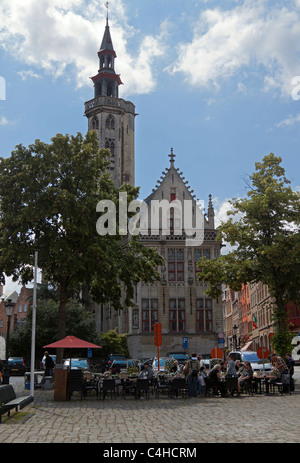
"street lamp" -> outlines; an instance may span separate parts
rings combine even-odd
[[[13,315],[14,304],[11,299],[7,299],[7,301],[5,304],[6,313],[7,317],[7,323],[6,344],[6,359],[2,377],[2,384],[9,384],[9,377],[10,377],[8,365],[8,356],[9,340],[10,324],[12,313]]]
[[[5,304],[6,313],[7,317],[7,325],[6,344],[6,364],[8,360],[8,353],[9,337],[10,327],[11,317],[13,314],[14,304],[11,299],[8,299],[6,303]]]
[[[233,328],[233,340],[234,350],[238,349],[237,348],[237,335],[236,337],[237,329],[238,329],[236,325],[234,325]]]

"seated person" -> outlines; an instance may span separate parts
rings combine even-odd
[[[235,364],[236,366],[237,375],[240,376],[241,376],[245,368],[244,364],[239,360],[236,360]]]
[[[216,386],[217,390],[221,392],[221,395],[222,397],[226,395],[226,391],[225,382],[222,381],[221,370],[221,366],[220,364],[216,364],[209,373],[208,377]]]
[[[148,363],[145,363],[144,366],[144,368],[139,375],[139,378],[146,379],[144,378],[151,380],[153,377],[153,371],[151,367],[150,367]]]
[[[253,376],[253,371],[249,362],[245,362],[245,368],[242,373],[240,377],[238,379],[238,393],[240,393],[241,382],[242,384],[246,381],[250,382]]]
[[[179,367],[178,362],[179,361],[175,360],[173,365],[170,370],[170,372],[174,372],[175,373],[179,371]]]

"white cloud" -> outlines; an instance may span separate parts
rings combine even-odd
[[[22,71],[18,72],[18,74],[21,78],[24,81],[28,79],[29,78],[35,78],[37,79],[41,77],[40,75],[31,70],[27,70],[29,71]]]
[[[224,80],[237,76],[244,71],[251,69],[251,75],[262,79],[264,91],[279,90],[282,96],[291,96],[291,82],[294,75],[299,75],[300,65],[299,55],[300,51],[300,11],[291,5],[289,9],[275,4],[270,9],[270,3],[264,0],[244,0],[241,5],[229,10],[213,9],[207,9],[202,12],[194,28],[192,42],[180,44],[178,51],[179,57],[169,70],[172,73],[182,72],[191,84],[198,87],[213,87],[219,90]]]
[[[287,118],[283,120],[276,124],[276,127],[281,128],[287,127],[291,127],[297,124],[300,124],[300,113],[298,114],[293,116],[293,115],[288,116]]]
[[[31,67],[34,71],[26,71],[36,74],[36,70],[41,70],[55,77],[65,76],[69,79],[74,79],[79,87],[90,84],[90,77],[97,73],[98,67],[98,59],[97,54],[104,32],[106,9],[98,0],[66,0],[62,2],[58,0],[1,0],[0,7],[1,26],[0,31],[0,46],[10,53],[22,63]],[[152,70],[153,60],[164,53],[165,48],[161,39],[163,35],[167,33],[164,28],[155,36],[148,36],[140,38],[140,47],[136,56],[130,55],[127,49],[127,39],[133,36],[136,32],[126,24],[126,16],[123,0],[119,0],[113,7],[113,19],[109,21],[114,47],[118,56],[115,67],[117,73],[121,73],[121,79],[126,85],[122,86],[122,93],[126,94],[135,93],[147,93],[155,88],[155,81]]]
[[[229,216],[227,214],[228,211],[232,211],[233,209],[228,199],[225,199],[221,200],[217,198],[213,198],[213,202],[215,213],[215,226],[217,227],[222,223],[220,222],[225,222],[229,220]]]
[[[0,119],[0,126],[7,126],[14,125],[15,123],[15,121],[11,121],[6,118],[6,116],[1,116]]]

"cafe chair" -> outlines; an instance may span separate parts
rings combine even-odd
[[[136,381],[134,381],[127,379],[122,379],[121,381],[123,396],[125,400],[126,398],[126,396],[135,396],[136,388]]]
[[[156,397],[159,397],[159,393],[162,392],[167,392],[169,396],[170,386],[170,381],[163,375],[159,375],[157,376],[156,385]]]
[[[206,397],[212,393],[216,395],[217,393],[218,395],[218,385],[216,381],[212,380],[208,377],[206,377],[204,378],[205,384],[205,395]]]
[[[116,398],[116,394],[115,390],[116,388],[115,379],[111,379],[106,378],[108,379],[103,379],[102,388],[103,389],[101,389],[103,401],[107,395],[105,394],[110,392],[111,396],[111,400],[113,397]]]
[[[290,379],[290,375],[288,374],[282,374],[281,377],[280,381],[276,381],[275,384],[278,388],[278,392],[280,392],[280,394],[287,392],[291,395]],[[273,392],[274,394],[274,389]]]
[[[68,396],[69,400],[70,400],[73,394],[73,392],[78,392],[80,393],[81,401],[84,394],[84,376],[82,370],[78,369],[79,370],[72,370],[72,368],[69,372],[68,376],[67,387]]]
[[[253,396],[253,390],[254,392],[253,383],[252,379],[248,380],[240,381],[241,389],[242,394],[244,391],[250,395]]]
[[[235,392],[238,393],[238,378],[236,377],[229,377],[227,378],[226,379],[226,387],[228,394],[234,395]]]
[[[96,396],[98,400],[98,394],[99,394],[97,381],[91,378],[92,379],[85,379],[83,383],[83,395],[84,399],[87,395],[87,394],[94,390],[96,391]]]
[[[180,393],[183,397],[187,397],[188,388],[187,386],[187,382],[185,378],[174,378],[170,383],[170,388],[169,393],[170,397],[173,397],[174,393],[177,399]]]
[[[150,387],[150,383],[148,379],[144,379],[138,378],[136,383],[135,398],[140,398],[142,393],[146,393],[145,394],[147,400],[149,397]]]

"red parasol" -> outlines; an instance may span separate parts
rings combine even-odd
[[[102,348],[102,347],[86,341],[80,339],[74,336],[68,336],[61,340],[45,346],[42,348],[70,348],[72,353],[72,348]],[[71,367],[71,358],[70,360],[70,369]]]
[[[42,348],[102,348],[102,347],[85,341],[78,338],[74,336],[68,336],[61,340],[45,346]]]

